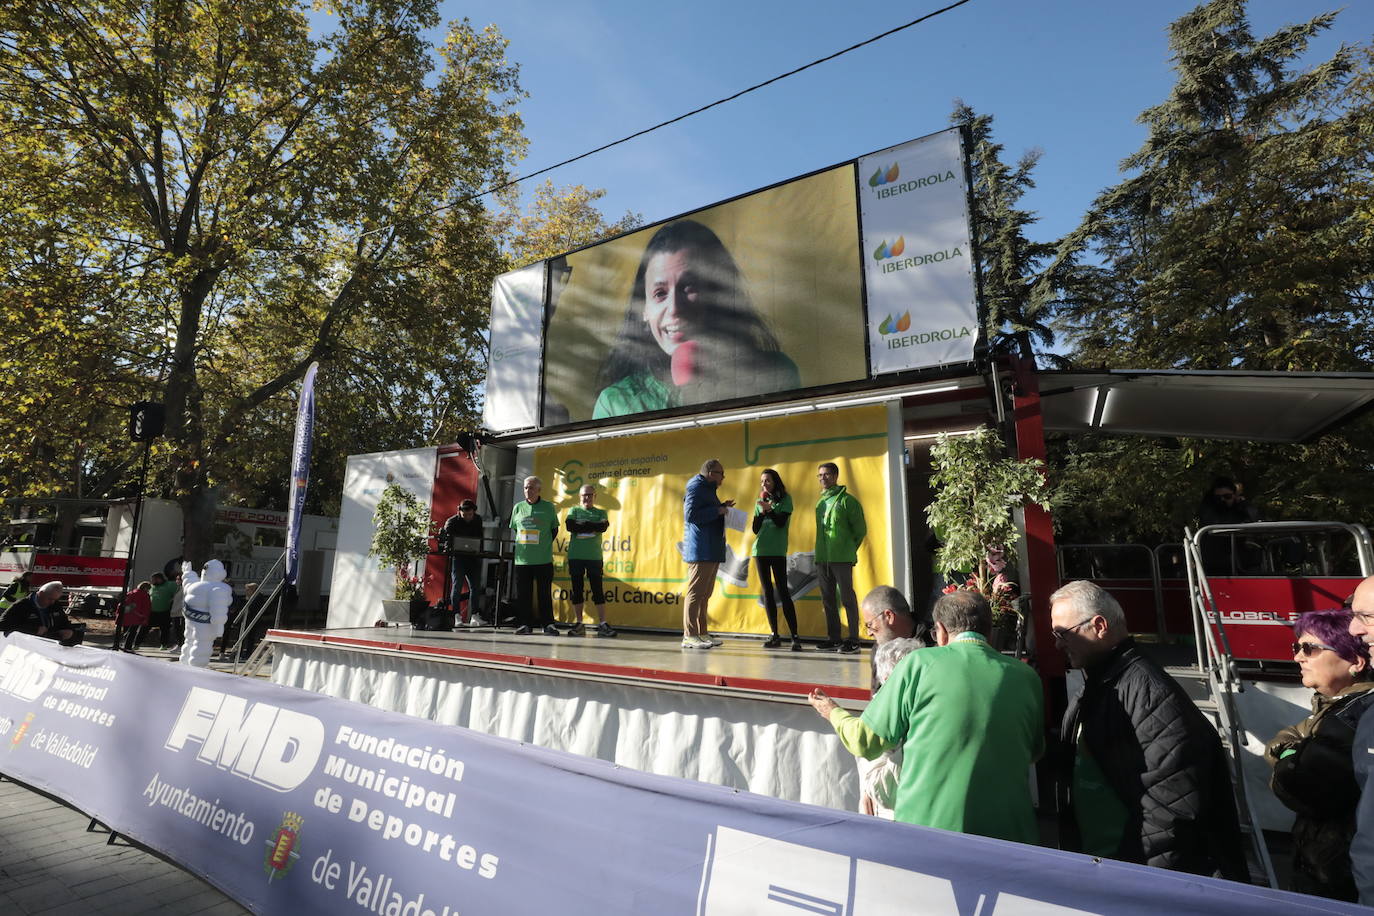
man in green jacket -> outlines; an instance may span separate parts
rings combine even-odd
[[[859,622],[858,603],[853,584],[853,571],[857,558],[857,551],[867,532],[863,509],[858,500],[838,483],[839,467],[833,461],[819,464],[817,477],[823,492],[816,506],[816,530],[815,559],[827,629],[827,639],[818,649],[854,653],[859,651]],[[845,609],[850,638],[842,642],[838,606],[841,601]]]
[[[1031,667],[1002,655],[988,645],[992,614],[986,598],[975,592],[961,589],[938,600],[933,610],[936,646],[912,652],[902,659],[859,718],[844,711],[819,688],[810,692],[811,705],[834,727],[847,751],[872,760],[885,750],[902,745],[903,761],[895,799],[896,821],[1032,844],[1039,838],[1030,793],[1030,767],[1045,749],[1042,687]]]

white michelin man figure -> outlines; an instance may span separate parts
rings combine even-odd
[[[232,588],[224,581],[226,574],[222,563],[215,558],[207,562],[198,578],[189,562],[183,565],[183,587],[185,595],[185,611],[186,633],[180,663],[203,668],[208,665],[214,639],[222,634],[232,600]]]

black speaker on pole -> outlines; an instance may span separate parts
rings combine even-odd
[[[130,405],[129,433],[132,441],[139,442],[150,442],[165,430],[165,406],[159,403],[143,401]]]

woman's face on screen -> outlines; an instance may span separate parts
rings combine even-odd
[[[692,337],[692,326],[697,314],[698,300],[702,292],[701,277],[692,263],[694,252],[689,249],[655,253],[647,262],[645,274],[645,294],[644,317],[650,333],[663,352],[671,356],[681,344]]]

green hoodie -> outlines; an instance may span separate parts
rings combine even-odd
[[[843,485],[835,485],[822,494],[816,506],[816,529],[815,562],[820,563],[856,563],[857,551],[867,532],[863,510],[858,500],[847,492]]]

